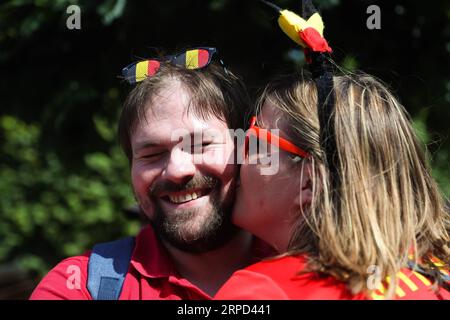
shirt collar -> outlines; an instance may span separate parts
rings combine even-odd
[[[174,266],[171,258],[165,248],[157,237],[151,225],[145,225],[136,237],[136,244],[131,259],[131,263],[136,270],[143,276],[151,278],[157,278],[174,276],[178,279],[179,275]],[[253,239],[251,252],[252,256],[252,263],[256,263],[262,259],[275,255],[275,251],[258,238],[254,237]]]
[[[136,243],[131,260],[131,263],[139,273],[146,277],[153,278],[168,277],[172,275],[176,275],[177,273],[174,267],[171,259],[166,250],[156,236],[154,231],[151,225],[145,225],[136,237]]]

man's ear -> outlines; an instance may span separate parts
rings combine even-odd
[[[302,164],[302,168],[299,176],[300,182],[300,188],[299,193],[295,200],[296,207],[302,208],[311,204],[312,198],[312,167],[310,161],[306,161]]]

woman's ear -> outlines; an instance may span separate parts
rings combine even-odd
[[[295,206],[302,208],[311,204],[312,198],[312,167],[310,161],[305,161],[302,165],[302,167],[299,178],[300,180],[300,188],[298,197],[296,197],[295,202]]]

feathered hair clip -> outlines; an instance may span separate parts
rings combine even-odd
[[[310,0],[303,0],[302,3],[303,10],[302,17],[293,12],[283,9],[268,1],[260,0],[264,3],[274,9],[279,13],[278,23],[280,27],[286,35],[303,48],[308,65],[316,84],[318,95],[318,114],[320,126],[320,142],[326,156],[325,161],[330,173],[331,184],[335,191],[338,184],[338,177],[335,164],[337,163],[336,146],[336,141],[334,136],[333,113],[335,102],[335,97],[333,89],[333,70],[329,55],[333,52],[323,35],[324,25],[322,18]]]
[[[277,11],[280,15],[278,19],[279,26],[288,37],[308,51],[317,52],[326,52],[331,53],[332,51],[323,35],[324,26],[322,18],[310,1],[304,1],[304,8],[308,8],[303,11],[304,18],[303,18],[291,11],[282,9],[274,4],[267,1],[261,0],[261,1]]]

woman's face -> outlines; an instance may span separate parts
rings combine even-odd
[[[300,218],[300,208],[311,201],[311,192],[309,174],[309,166],[305,162],[302,175],[302,165],[300,157],[280,149],[272,145],[267,145],[267,148],[258,148],[258,151],[252,151],[251,147],[240,170],[240,185],[237,189],[237,195],[233,213],[233,223],[247,230],[274,247],[277,251],[282,252],[286,251],[294,222]],[[286,134],[287,125],[281,117],[281,112],[267,100],[263,106],[257,121],[257,126],[292,142]],[[269,158],[273,161],[278,156],[277,170],[270,170],[268,175],[267,167],[273,165],[266,162]],[[265,143],[264,139],[258,139],[258,143]],[[278,128],[279,132],[273,131]]]

